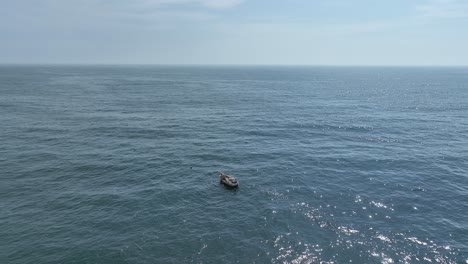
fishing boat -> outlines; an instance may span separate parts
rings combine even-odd
[[[224,172],[219,172],[220,182],[221,183],[228,187],[237,188],[239,184],[239,183],[236,178],[229,175],[222,173]]]

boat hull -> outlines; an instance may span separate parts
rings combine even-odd
[[[239,186],[238,182],[234,183],[224,180],[222,180],[219,182],[227,187],[233,188],[237,188]]]

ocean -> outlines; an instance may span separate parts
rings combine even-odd
[[[2,65],[0,71],[0,263],[357,263],[468,263],[468,67],[336,67],[224,66],[120,66]],[[218,170],[236,176],[240,184],[239,189],[228,189],[219,183]]]

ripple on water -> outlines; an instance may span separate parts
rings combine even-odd
[[[466,154],[468,150],[466,102],[468,77],[464,68],[434,68],[200,67],[100,66],[64,67],[50,66],[20,67],[0,66],[0,168],[0,238],[0,262],[9,263],[303,263],[421,263],[467,263],[468,237],[466,219],[468,188]],[[229,190],[220,185],[216,173],[219,169],[240,178],[239,190]]]

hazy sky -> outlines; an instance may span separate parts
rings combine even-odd
[[[321,65],[468,65],[468,0],[0,0],[0,63],[89,63],[172,64],[298,64]]]

